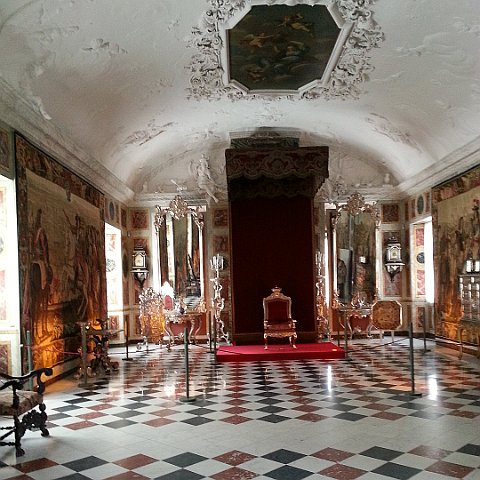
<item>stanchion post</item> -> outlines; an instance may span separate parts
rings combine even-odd
[[[424,314],[424,317],[422,321],[423,333],[423,337],[424,349],[423,353],[425,353],[429,351],[427,348],[426,343],[426,319]]]
[[[340,329],[340,319],[339,315],[341,315],[337,312],[340,312],[337,310],[336,318],[337,326],[337,343],[339,348],[341,344]]]
[[[344,317],[344,333],[345,351],[345,358],[348,362],[350,360],[349,357],[348,347],[347,328],[347,318]]]
[[[87,365],[87,347],[86,322],[80,322],[81,330],[82,343],[81,344],[81,359],[82,367],[83,383],[78,384],[80,387],[84,387],[88,386]]]
[[[129,329],[128,322],[127,322],[124,317],[124,323],[125,341],[126,353],[126,357],[121,360],[127,361],[131,361],[132,359],[133,358],[129,358]]]
[[[188,347],[189,345],[188,330],[187,325],[184,330],[184,340],[185,362],[185,381],[186,395],[179,398],[180,401],[185,402],[192,402],[196,401],[196,397],[190,397],[189,376],[189,351]]]
[[[212,340],[212,318],[211,311],[209,311],[208,314],[208,334],[209,352],[210,354],[214,353],[213,349],[212,348],[213,341]]]
[[[414,396],[421,396],[421,394],[415,392],[415,382],[414,365],[414,361],[413,338],[413,323],[414,322],[410,321],[409,326],[409,335],[410,365],[411,387],[411,395]]]
[[[27,362],[28,370],[30,373],[33,369],[32,347],[31,335],[31,331],[27,329],[26,334],[26,342],[27,358]],[[33,383],[31,378],[28,383],[28,387],[30,391],[32,388]]]
[[[217,320],[216,316],[214,316],[213,323],[213,344],[215,359],[215,363],[217,359]]]

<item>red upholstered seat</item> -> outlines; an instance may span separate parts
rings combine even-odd
[[[272,337],[281,338],[285,337],[289,338],[290,343],[294,349],[296,347],[295,342],[297,337],[296,330],[296,320],[291,318],[291,298],[281,293],[281,288],[276,287],[272,289],[272,294],[263,299],[264,319],[264,335],[265,349],[268,349],[268,337]]]

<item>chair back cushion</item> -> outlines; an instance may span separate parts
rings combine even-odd
[[[266,309],[265,316],[265,320],[271,323],[280,323],[288,321],[289,317],[289,301],[283,299],[269,300],[265,305]]]

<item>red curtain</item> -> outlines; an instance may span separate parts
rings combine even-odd
[[[259,197],[255,198],[239,198],[230,202],[231,234],[231,261],[233,304],[234,340],[238,342],[246,334],[256,333],[260,342],[263,335],[263,298],[269,295],[273,287],[278,286],[282,288],[282,293],[292,298],[292,317],[297,320],[297,331],[302,332],[315,332],[315,292],[313,230],[313,207],[311,198],[301,195],[292,197],[280,196],[272,198]]]

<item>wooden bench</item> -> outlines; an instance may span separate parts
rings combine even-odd
[[[48,436],[49,433],[46,427],[47,416],[46,409],[43,399],[43,394],[45,390],[45,384],[41,377],[43,375],[50,376],[53,372],[51,368],[40,368],[22,376],[11,376],[6,374],[0,373],[0,381],[3,382],[0,386],[0,416],[9,417],[13,420],[13,425],[0,427],[0,430],[6,430],[6,433],[0,436],[0,446],[15,446],[16,452],[16,457],[21,456],[25,453],[21,446],[21,440],[27,430],[40,429],[42,436]],[[24,390],[25,385],[30,383],[34,385],[31,390]],[[14,433],[14,441],[6,441],[4,440]]]

